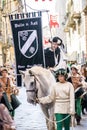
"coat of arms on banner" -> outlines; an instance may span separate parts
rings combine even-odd
[[[38,49],[38,44],[37,35],[37,31],[35,30],[22,30],[24,31],[20,31],[19,30],[18,35],[19,49],[23,55],[27,58],[31,58],[37,53]]]

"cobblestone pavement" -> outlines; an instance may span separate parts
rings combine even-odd
[[[15,114],[15,121],[17,128],[16,130],[47,130],[45,122],[44,116],[41,110],[39,105],[34,106],[28,103],[27,102],[25,88],[23,87],[24,88],[20,88],[20,92],[18,97],[22,104],[19,106],[20,107],[16,109]],[[73,130],[87,130],[87,122],[86,124],[87,120],[87,115],[83,116],[82,115],[81,125],[77,126],[75,126]],[[72,130],[72,128],[70,129]]]

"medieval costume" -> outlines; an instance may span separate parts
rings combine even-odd
[[[46,67],[52,67],[56,66],[59,62],[60,58],[60,50],[61,49],[57,48],[57,54],[55,53],[56,52],[51,49],[52,48],[47,48],[45,51],[45,61]]]
[[[60,59],[60,50],[59,46],[60,42],[59,43],[60,39],[59,37],[55,37],[51,40],[53,41],[49,41],[51,42],[51,48],[47,48],[45,51],[45,64],[47,68],[49,67],[53,67],[57,65],[59,63]],[[62,40],[61,41],[62,43]]]
[[[1,74],[2,72],[2,76],[0,78],[0,83],[3,91],[3,95],[1,101],[8,109],[12,117],[14,118],[14,112],[15,112],[12,106],[12,101],[11,96],[14,92],[14,94],[18,94],[19,91],[16,86],[13,86],[12,82],[8,75],[8,71],[5,67],[3,70],[2,68]]]
[[[1,86],[0,87],[0,130],[10,130],[8,129],[12,130],[15,130],[15,124],[13,119],[12,121],[12,117],[10,115],[8,110],[5,105],[1,103],[1,101],[3,94],[3,90]]]
[[[57,75],[59,82],[56,83],[53,87],[49,96],[45,97],[39,98],[40,103],[44,104],[49,103],[54,101],[54,110],[56,121],[57,126],[57,130],[62,130],[63,125],[65,128],[65,130],[70,130],[70,116],[68,115],[74,115],[75,113],[75,109],[74,102],[75,104],[74,97],[74,89],[71,83],[70,83],[66,81],[67,75],[67,73],[65,69],[59,69]],[[64,120],[62,119],[67,118]],[[60,121],[61,119],[61,123]]]
[[[80,124],[81,116],[81,112],[82,110],[81,105],[81,101],[82,97],[81,96],[83,95],[84,91],[82,87],[81,78],[80,74],[78,73],[78,69],[76,65],[72,65],[71,67],[71,71],[72,71],[71,75],[68,79],[68,81],[72,83],[74,88],[75,94],[75,114],[76,112],[75,116],[77,123],[78,126]]]

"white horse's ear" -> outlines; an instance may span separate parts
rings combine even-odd
[[[34,76],[37,75],[38,75],[38,74],[31,70],[28,70],[29,74]]]
[[[28,70],[29,74],[32,75],[33,74],[31,70]]]
[[[19,70],[20,74],[24,76],[25,78],[25,72],[21,70]]]

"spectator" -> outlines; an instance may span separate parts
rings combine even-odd
[[[82,88],[82,84],[83,85],[81,81],[81,76],[78,72],[78,67],[76,65],[72,65],[71,68],[71,75],[68,79],[68,81],[72,83],[74,88],[75,94],[75,112],[76,112],[75,116],[77,123],[77,125],[80,125],[81,117],[81,110],[82,112],[81,105],[81,98],[82,100],[81,96],[84,92]]]
[[[11,106],[11,96],[14,90],[14,88],[17,89],[13,86],[11,78],[9,78],[8,71],[6,68],[3,68],[1,72],[2,76],[0,79],[0,83],[2,87],[3,91],[3,97],[4,97],[5,92],[6,94],[5,96],[6,104],[3,100],[4,98],[2,98],[2,102],[3,104],[4,102],[10,112],[13,119],[14,117],[15,112]],[[7,103],[8,101],[8,105]],[[18,92],[18,91],[17,90],[17,92]]]
[[[1,86],[0,88],[0,130],[4,129],[5,130],[10,130],[8,129],[13,130],[15,130],[15,124],[13,119],[12,121],[12,117],[10,115],[8,110],[5,105],[1,103],[1,99],[3,95],[2,91],[3,93],[3,90]]]

